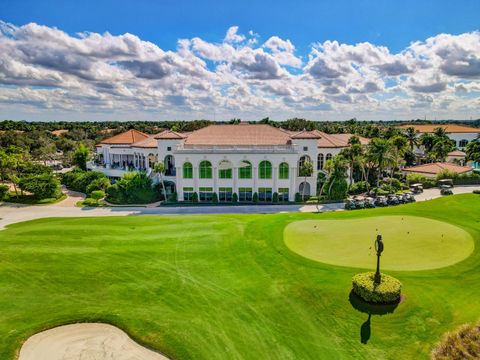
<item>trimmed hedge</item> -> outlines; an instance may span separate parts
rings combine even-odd
[[[389,275],[381,274],[381,282],[378,286],[374,282],[374,272],[367,272],[365,273],[356,274],[352,279],[353,291],[364,300],[371,303],[392,303],[400,300],[401,288],[402,285],[400,281]]]

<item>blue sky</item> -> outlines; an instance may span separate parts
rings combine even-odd
[[[312,42],[331,40],[352,44],[359,42],[370,42],[374,44],[388,46],[393,53],[399,51],[413,41],[422,40],[440,33],[458,34],[480,29],[480,1],[476,0],[393,0],[377,1],[367,0],[345,1],[340,0],[326,1],[285,0],[267,1],[218,1],[206,0],[188,1],[102,0],[98,1],[34,0],[2,0],[0,16],[4,21],[19,25],[33,22],[59,28],[69,33],[88,31],[117,34],[129,32],[154,43],[165,49],[175,49],[178,38],[191,38],[197,36],[209,41],[220,41],[230,26],[237,25],[244,31],[253,30],[265,39],[273,35],[291,40],[301,52],[306,52]]]
[[[0,69],[0,117],[39,119],[58,118],[76,120],[85,118],[126,120],[132,117],[148,119],[212,117],[213,110],[220,117],[241,117],[253,119],[269,116],[281,119],[293,116],[302,116],[321,120],[349,118],[480,117],[480,51],[476,45],[480,38],[480,1],[409,0],[393,1],[203,1],[108,1],[1,0],[0,19],[4,24],[0,34],[0,61],[7,65]],[[133,33],[136,53],[123,52],[132,42],[124,33]],[[112,45],[112,52],[107,54],[98,49]],[[153,51],[148,42],[155,44]]]

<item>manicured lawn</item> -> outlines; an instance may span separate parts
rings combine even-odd
[[[480,317],[480,255],[478,249],[480,234],[480,196],[467,194],[398,207],[351,212],[316,214],[232,215],[44,219],[11,226],[0,234],[0,359],[12,359],[24,339],[42,329],[76,321],[105,321],[121,327],[139,342],[160,350],[173,359],[412,359],[427,358],[432,347],[444,333],[466,322],[476,322]],[[392,314],[371,316],[371,334],[367,344],[360,343],[360,330],[368,315],[353,308],[349,301],[351,278],[359,269],[326,264],[308,259],[289,250],[283,240],[284,229],[290,223],[301,220],[339,220],[370,219],[381,215],[419,216],[450,223],[468,232],[475,240],[475,250],[468,258],[452,266],[425,271],[386,271],[402,281],[406,298]],[[386,255],[390,246],[386,240]]]
[[[13,203],[27,204],[30,205],[45,205],[57,203],[66,199],[68,195],[64,194],[61,194],[63,195],[58,198],[52,198],[38,199],[30,195],[17,195],[13,193],[10,193],[8,199],[5,200],[5,201]]]
[[[371,267],[376,261],[376,255],[374,244],[377,232],[381,233],[387,250],[382,255],[381,260],[382,268],[389,270],[428,270],[452,265],[468,257],[474,249],[474,241],[470,233],[460,227],[441,221],[415,216],[398,216],[378,216],[366,218],[327,220],[304,220],[291,223],[285,229],[285,242],[291,250],[305,257],[328,264],[364,268]]]

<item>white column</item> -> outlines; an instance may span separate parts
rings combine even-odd
[[[258,173],[257,168],[255,165],[253,168],[253,193],[258,192],[257,183]]]
[[[273,193],[274,192],[278,192],[277,185],[278,169],[277,167],[273,167],[273,184],[272,195]]]
[[[217,195],[218,196],[218,171],[217,167],[213,167],[213,190]]]
[[[194,191],[197,192],[197,196],[199,191],[198,178],[199,178],[198,167],[194,166],[193,169],[194,188]]]
[[[291,167],[290,170],[290,181],[289,200],[294,202],[296,190],[295,178],[296,180],[296,169],[295,167]]]
[[[232,188],[233,193],[237,193],[237,197],[238,195],[238,185],[237,181],[238,175],[238,168],[233,167],[232,169],[233,173],[233,190]]]
[[[181,171],[181,167],[176,167],[176,187],[177,197],[179,201],[183,201],[183,191]]]

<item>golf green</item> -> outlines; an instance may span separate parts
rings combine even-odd
[[[377,231],[382,234],[385,248],[381,258],[382,269],[389,270],[424,270],[440,268],[452,265],[466,258],[474,251],[474,241],[470,234],[463,229],[445,222],[414,216],[377,216],[365,218],[334,220],[306,220],[293,222],[286,227],[284,233],[285,243],[289,249],[307,258],[327,264],[363,268],[371,268],[375,266],[376,256],[374,245]]]

